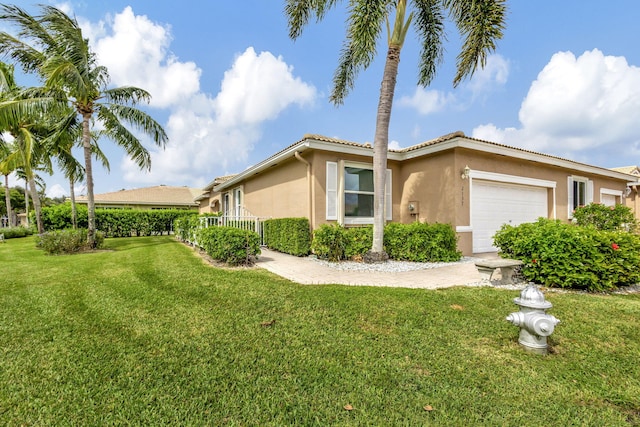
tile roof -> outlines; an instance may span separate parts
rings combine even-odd
[[[160,185],[158,186],[149,187],[105,193],[94,195],[95,202],[103,204],[124,204],[164,205],[183,206],[196,206],[195,198],[202,194],[203,190],[196,188],[180,187]],[[82,203],[87,201],[86,195],[77,198],[78,202]]]
[[[636,175],[640,174],[640,170],[639,167],[634,165],[635,166],[630,166],[611,168],[611,169],[615,171],[629,174]]]

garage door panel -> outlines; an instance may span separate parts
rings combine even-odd
[[[498,250],[493,245],[493,236],[503,224],[517,225],[527,222],[534,222],[540,217],[547,217],[548,211],[547,188],[476,180],[472,184],[472,203],[473,251],[477,253],[494,251]]]

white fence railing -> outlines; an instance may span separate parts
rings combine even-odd
[[[236,228],[244,230],[255,231],[260,237],[260,244],[264,246],[264,232],[263,227],[264,221],[268,218],[262,218],[249,215],[238,216],[232,215],[225,215],[217,217],[200,217],[200,228],[206,228],[214,226],[224,226]]]

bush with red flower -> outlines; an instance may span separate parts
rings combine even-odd
[[[502,256],[522,260],[524,264],[522,274],[526,280],[550,287],[570,288],[594,291],[610,290],[622,286],[640,283],[640,236],[629,232],[600,230],[593,226],[580,226],[542,218],[534,223],[527,223],[516,226],[505,225],[494,235],[494,243],[500,250]]]

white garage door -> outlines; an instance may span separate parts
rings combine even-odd
[[[517,225],[527,222],[534,222],[540,217],[548,217],[547,188],[540,187],[475,180],[472,183],[471,208],[473,235],[473,253],[491,252],[498,250],[493,245],[493,236],[503,224]]]

